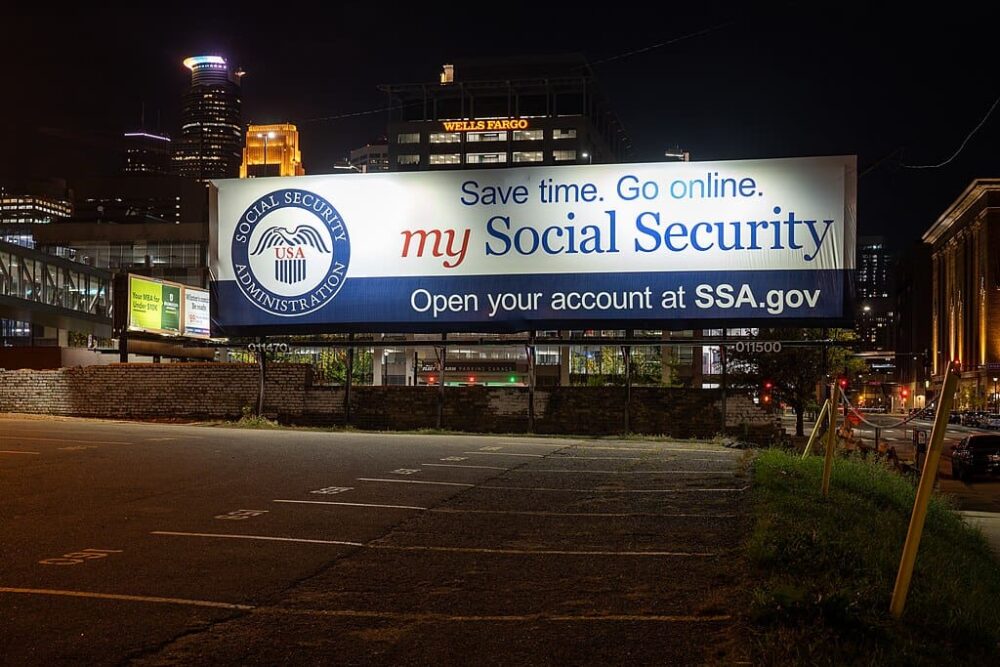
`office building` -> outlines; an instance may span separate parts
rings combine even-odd
[[[219,56],[196,56],[185,59],[184,64],[191,72],[191,86],[183,96],[180,137],[176,143],[173,159],[176,172],[182,176],[204,180],[218,178],[234,178],[239,175],[244,137],[241,118],[241,102],[240,79],[243,74],[241,70],[231,71],[226,60]]]
[[[126,176],[161,176],[171,174],[172,170],[170,160],[171,140],[168,136],[142,131],[124,133],[123,138],[125,157],[122,174]]]
[[[246,139],[240,171],[240,178],[271,176],[301,176],[305,174],[299,144],[299,134],[295,125],[288,123],[261,125],[249,124],[246,134]]]
[[[947,365],[951,363],[960,370],[960,380],[956,403],[959,408],[983,408],[996,405],[993,377],[1000,377],[1000,179],[977,179],[970,184],[962,194],[938,219],[922,237],[931,247],[931,387],[939,390]]]
[[[207,285],[208,198],[205,186],[196,180],[175,176],[148,176],[143,178],[129,177],[79,179],[72,183],[75,200],[74,215],[44,227],[44,232],[37,235],[38,247],[51,254],[55,254],[99,268],[132,271],[198,286]]]
[[[351,150],[347,163],[357,171],[367,173],[389,171],[389,155],[387,138],[383,138],[375,142],[367,144],[362,147]]]
[[[895,316],[891,268],[891,256],[886,246],[884,238],[880,236],[861,236],[858,245],[858,267],[856,275],[856,329],[863,351],[886,351],[893,349],[895,332]]]
[[[390,111],[388,134],[389,170],[398,171],[541,165],[608,163],[623,161],[630,147],[627,136],[602,95],[589,66],[581,55],[527,59],[459,62],[445,65],[438,82],[414,84],[386,84],[379,87],[387,94]]]
[[[47,224],[73,214],[73,206],[70,192],[65,181],[60,179],[32,180],[13,179],[0,181],[0,240],[31,248],[35,247],[34,232],[38,225]]]
[[[896,376],[897,385],[911,399],[906,407],[925,408],[925,395],[930,375],[931,319],[931,272],[927,269],[931,264],[930,247],[921,242],[917,242],[901,254],[895,265],[895,294],[896,332],[895,336]]]

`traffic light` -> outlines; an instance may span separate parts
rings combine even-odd
[[[901,389],[901,395],[903,399],[904,399],[908,398],[909,394],[909,389],[905,387],[904,387],[902,388]]]
[[[846,377],[840,377],[838,380],[838,384],[841,389],[844,390],[848,387],[848,381]]]
[[[765,405],[769,405],[772,399],[771,395],[771,391],[773,388],[773,382],[769,380],[765,380],[763,383],[763,391],[761,397],[761,402]]]

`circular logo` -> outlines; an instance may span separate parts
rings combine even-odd
[[[243,294],[258,308],[274,315],[292,317],[314,312],[332,300],[344,284],[350,257],[350,242],[345,224],[339,213],[326,199],[312,192],[296,189],[282,189],[261,196],[243,213],[236,226],[232,241],[231,255],[237,283]]]

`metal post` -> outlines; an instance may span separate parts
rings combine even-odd
[[[625,344],[622,349],[624,365],[625,383],[624,431],[627,435],[630,430],[630,412],[632,383],[631,362],[631,346]],[[634,330],[626,330],[626,338],[632,338],[634,334]]]
[[[128,335],[127,330],[123,329],[119,336],[119,359],[120,363],[128,363]]]
[[[445,383],[446,363],[447,349],[446,345],[442,345],[440,348],[439,366],[440,364],[438,400],[437,405],[436,428],[443,428],[443,410],[445,397],[444,393]],[[442,342],[447,340],[447,333],[441,335]]]
[[[926,517],[929,502],[937,476],[943,442],[958,380],[958,375],[950,364],[946,370],[924,466],[917,490],[909,527],[891,600],[890,612],[896,619],[902,616],[911,582],[914,565]]]
[[[535,355],[535,340],[536,332],[532,331],[529,335],[529,343],[526,347],[528,370],[528,433],[534,433],[535,411],[535,402],[534,398],[536,378]]]
[[[262,417],[264,413],[265,387],[266,375],[266,366],[265,337],[260,337],[258,345],[259,379],[259,390],[257,410],[257,416]]]
[[[832,471],[834,452],[836,445],[836,431],[837,411],[835,405],[831,402],[829,412],[828,410],[829,421],[821,490],[823,496],[828,498],[829,494],[830,479]],[[833,383],[830,387],[830,396],[835,397],[836,386]]]
[[[352,413],[351,404],[351,392],[353,381],[353,372],[355,349],[353,345],[348,346],[346,364],[345,393],[344,402],[345,426],[350,425]],[[354,338],[354,333],[348,334],[348,340],[353,342]]]
[[[727,423],[727,357],[725,345],[720,345],[720,352],[721,374],[721,431],[725,435]]]

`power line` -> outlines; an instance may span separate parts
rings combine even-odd
[[[613,56],[589,63],[592,65],[596,65],[621,59],[649,51],[713,32],[732,25],[735,21],[728,21],[698,31],[679,36],[670,40],[629,51]]]
[[[904,168],[915,169],[929,169],[942,167],[953,161],[963,150],[972,137],[987,121],[1000,102],[1000,96],[998,96],[989,109],[980,121],[966,136],[956,151],[948,158],[942,162],[936,164],[922,165],[913,165],[901,164],[900,166]]]

